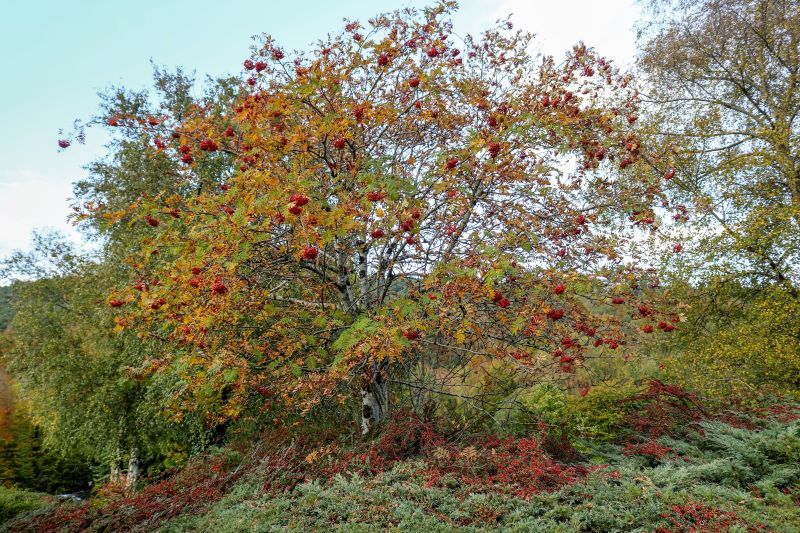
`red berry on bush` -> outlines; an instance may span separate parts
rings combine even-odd
[[[227,286],[222,282],[220,278],[217,278],[212,286],[211,291],[213,294],[222,295],[228,292]]]
[[[277,48],[272,50],[272,55],[271,53],[273,60],[279,61],[285,57],[284,53],[281,49]]]
[[[257,72],[261,72],[267,68],[267,64],[266,63],[262,61],[257,61],[254,66],[256,71]]]
[[[372,202],[377,202],[383,200],[386,196],[386,194],[380,191],[372,191],[367,194],[367,199]]]
[[[381,238],[385,236],[385,233],[383,229],[377,228],[378,229],[374,229],[371,233],[371,237],[375,239],[377,239]]]
[[[337,149],[342,149],[345,147],[346,143],[346,139],[342,137],[338,137],[340,138],[335,139],[332,144]]]
[[[564,316],[564,310],[562,309],[552,309],[547,312],[547,317],[551,319],[552,320],[559,320],[563,318]]]
[[[201,141],[199,145],[200,149],[204,151],[210,152],[214,152],[218,150],[218,146],[217,143],[210,139],[206,139]]]
[[[290,197],[290,201],[295,205],[299,207],[305,206],[309,202],[309,198],[302,194],[292,194]]]
[[[559,283],[552,288],[552,293],[558,295],[562,294],[566,291],[565,286],[563,283]]]
[[[188,282],[189,285],[195,288],[198,288],[201,284],[202,281],[200,277],[192,277]]]
[[[379,55],[377,62],[378,66],[384,66],[388,65],[389,61],[389,57],[387,53],[383,53]]]
[[[652,333],[654,329],[652,325],[650,324],[646,324],[640,329],[645,333]]]
[[[663,176],[665,180],[671,180],[675,175],[676,171],[674,167],[671,167]]]
[[[70,140],[62,139],[58,141],[58,146],[63,149],[64,149],[68,148],[71,144]]]
[[[117,308],[122,307],[125,303],[124,301],[117,299],[113,299],[108,302],[111,307]]]
[[[408,83],[411,88],[417,88],[420,84],[420,78],[417,76],[415,76],[408,80]]]
[[[302,258],[310,261],[316,259],[318,255],[318,251],[316,247],[310,245],[303,248],[302,253]]]
[[[619,305],[625,303],[625,299],[622,297],[618,297],[620,296],[612,298],[612,303],[616,305]]]
[[[244,61],[243,65],[246,70],[253,70],[255,67],[255,65],[253,61],[249,59],[248,59]]]
[[[409,340],[414,340],[418,338],[420,333],[414,330],[404,330],[402,333],[403,337],[407,338]]]
[[[150,215],[146,215],[145,218],[147,224],[153,227],[157,227],[160,223],[158,219]]]
[[[163,298],[157,298],[159,299],[153,301],[150,306],[152,310],[153,309],[156,310],[166,304],[166,300]]]
[[[453,169],[454,168],[458,165],[458,159],[453,157],[446,160],[445,164],[445,168],[449,170]]]

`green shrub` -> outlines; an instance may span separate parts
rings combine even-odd
[[[7,521],[23,512],[36,510],[53,504],[53,498],[47,495],[18,489],[0,486],[0,523]]]

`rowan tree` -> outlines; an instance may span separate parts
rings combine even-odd
[[[639,246],[650,234],[645,216],[628,220],[631,209],[643,213],[660,197],[660,177],[632,171],[640,166],[640,144],[630,127],[637,121],[638,97],[628,77],[584,45],[577,45],[562,61],[528,54],[530,36],[503,20],[477,38],[457,39],[448,19],[456,4],[442,2],[424,11],[405,10],[375,17],[365,24],[349,20],[342,31],[304,52],[290,53],[266,35],[245,62],[239,98],[226,114],[201,103],[187,106],[181,116],[164,116],[136,127],[161,133],[152,155],[181,163],[170,189],[197,183],[199,170],[222,158],[234,159],[233,171],[191,195],[169,192],[140,199],[122,211],[92,205],[89,213],[146,228],[139,252],[127,258],[135,273],[131,284],[109,296],[109,304],[119,310],[118,326],[171,342],[169,351],[147,359],[143,371],[176,373],[186,383],[174,406],[180,410],[206,409],[211,421],[235,417],[257,396],[305,409],[324,397],[347,401],[348,390],[361,393],[362,431],[367,432],[384,418],[389,404],[388,385],[425,388],[407,372],[410,361],[436,376],[462,375],[497,361],[530,381],[553,380],[585,387],[592,377],[579,370],[592,358],[622,358],[636,335],[672,331],[678,318],[648,301],[660,283],[637,259]],[[440,383],[435,392],[453,391],[454,383]]]

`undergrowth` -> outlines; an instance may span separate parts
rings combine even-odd
[[[396,413],[391,424],[376,438],[354,446],[330,438],[313,440],[290,432],[273,431],[248,448],[229,448],[197,460],[188,469],[127,496],[109,486],[88,502],[29,512],[6,524],[4,530],[25,531],[127,530],[132,531],[212,531],[317,530],[333,527],[365,531],[390,529],[468,531],[500,528],[515,531],[800,531],[800,421],[796,404],[759,410],[709,413],[695,397],[661,382],[651,382],[643,393],[628,398],[615,441],[575,441],[552,438],[553,431],[543,423],[535,433],[521,437],[482,435],[447,437],[412,413]]]

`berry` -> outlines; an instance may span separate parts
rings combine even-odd
[[[457,158],[450,158],[446,160],[445,167],[448,171],[456,167],[458,163],[459,162]]]
[[[58,141],[58,146],[63,149],[64,149],[68,148],[71,144],[70,140],[62,139]]]
[[[267,64],[263,61],[259,61],[255,63],[255,68],[256,72],[261,72],[267,68]]]
[[[679,243],[678,243],[673,246],[673,252],[676,253],[680,253],[683,249],[682,245]]]
[[[430,48],[429,48],[426,53],[428,57],[433,58],[437,57],[439,55],[439,51],[435,46]]]
[[[612,303],[615,305],[619,305],[625,303],[625,299],[622,297],[616,297],[612,298]]]
[[[379,55],[377,63],[378,63],[378,66],[384,66],[388,65],[389,61],[389,57],[387,53],[383,53]]]
[[[150,215],[146,215],[145,218],[147,224],[153,227],[157,227],[160,223],[158,219]]]
[[[230,184],[225,183],[220,186],[220,187],[223,191],[227,191],[230,190],[231,186]]]
[[[217,278],[212,286],[211,291],[214,294],[218,295],[222,295],[228,292],[227,286],[218,278]]]
[[[191,273],[196,276],[200,274],[202,271],[203,270],[199,267],[194,267],[191,269]]]
[[[243,65],[246,70],[253,70],[255,67],[255,65],[253,61],[249,59],[248,59],[244,61]]]
[[[415,76],[408,80],[408,83],[411,88],[417,88],[420,84],[420,78],[417,76]]]
[[[200,277],[193,277],[188,281],[189,285],[195,288],[198,288],[201,284],[202,281]]]
[[[201,141],[199,145],[200,149],[204,151],[210,152],[214,152],[218,150],[218,146],[217,143],[210,139],[206,139]]]
[[[579,225],[582,225],[586,224],[587,219],[586,219],[585,215],[581,214],[575,218],[575,223]]]
[[[290,197],[290,201],[296,206],[300,207],[304,206],[309,203],[309,198],[302,194],[292,194]]]
[[[147,118],[147,123],[151,126],[156,126],[160,124],[160,120],[157,118],[152,116]]]
[[[563,283],[559,283],[552,288],[552,293],[558,295],[563,294],[566,290],[564,285]]]
[[[292,205],[288,210],[292,215],[300,215],[302,212],[302,207],[296,205]]]
[[[375,239],[377,239],[381,238],[385,236],[385,233],[383,229],[377,228],[378,229],[374,229],[371,233],[371,237]]]
[[[305,247],[304,247],[301,254],[303,259],[310,261],[316,259],[318,255],[318,251],[316,247],[310,245]]]
[[[116,127],[119,126],[119,120],[115,117],[111,117],[113,118],[110,118],[106,121],[108,125],[112,127]]]
[[[285,57],[285,56],[284,52],[280,49],[275,49],[273,50],[271,55],[272,55],[273,60],[279,61]]]
[[[663,176],[665,180],[671,180],[675,175],[676,171],[674,167],[671,167]]]
[[[417,331],[413,330],[404,330],[402,333],[403,337],[407,338],[409,340],[414,340],[418,338],[419,337],[419,333]]]
[[[563,318],[564,316],[564,310],[562,309],[552,309],[547,312],[547,317],[551,319],[552,320],[559,320]]]
[[[183,163],[188,164],[192,164],[194,160],[192,155],[187,153],[183,155],[182,154],[181,160]]]
[[[367,194],[367,199],[372,202],[377,202],[383,200],[386,196],[387,195],[383,192],[379,191],[372,191]]]
[[[153,141],[155,146],[159,149],[165,149],[167,145],[166,144],[164,140],[159,137],[155,137]]]
[[[652,325],[650,324],[646,324],[640,329],[645,333],[652,333],[654,329]]]
[[[401,229],[404,231],[409,231],[413,228],[415,223],[413,219],[408,219],[401,223]]]
[[[113,299],[108,302],[110,306],[114,308],[118,308],[123,306],[125,302],[121,300],[117,299]]]
[[[156,310],[166,304],[166,300],[163,298],[157,298],[159,299],[153,301],[150,306],[152,310],[153,309]]]
[[[496,158],[499,154],[501,150],[501,146],[500,143],[496,142],[491,142],[488,146],[488,148],[489,154],[491,158]]]
[[[336,139],[335,139],[332,144],[337,149],[342,149],[345,147],[346,143],[346,139],[341,137],[340,137]]]
[[[227,137],[233,137],[235,133],[233,127],[230,126],[225,130],[224,135]]]

